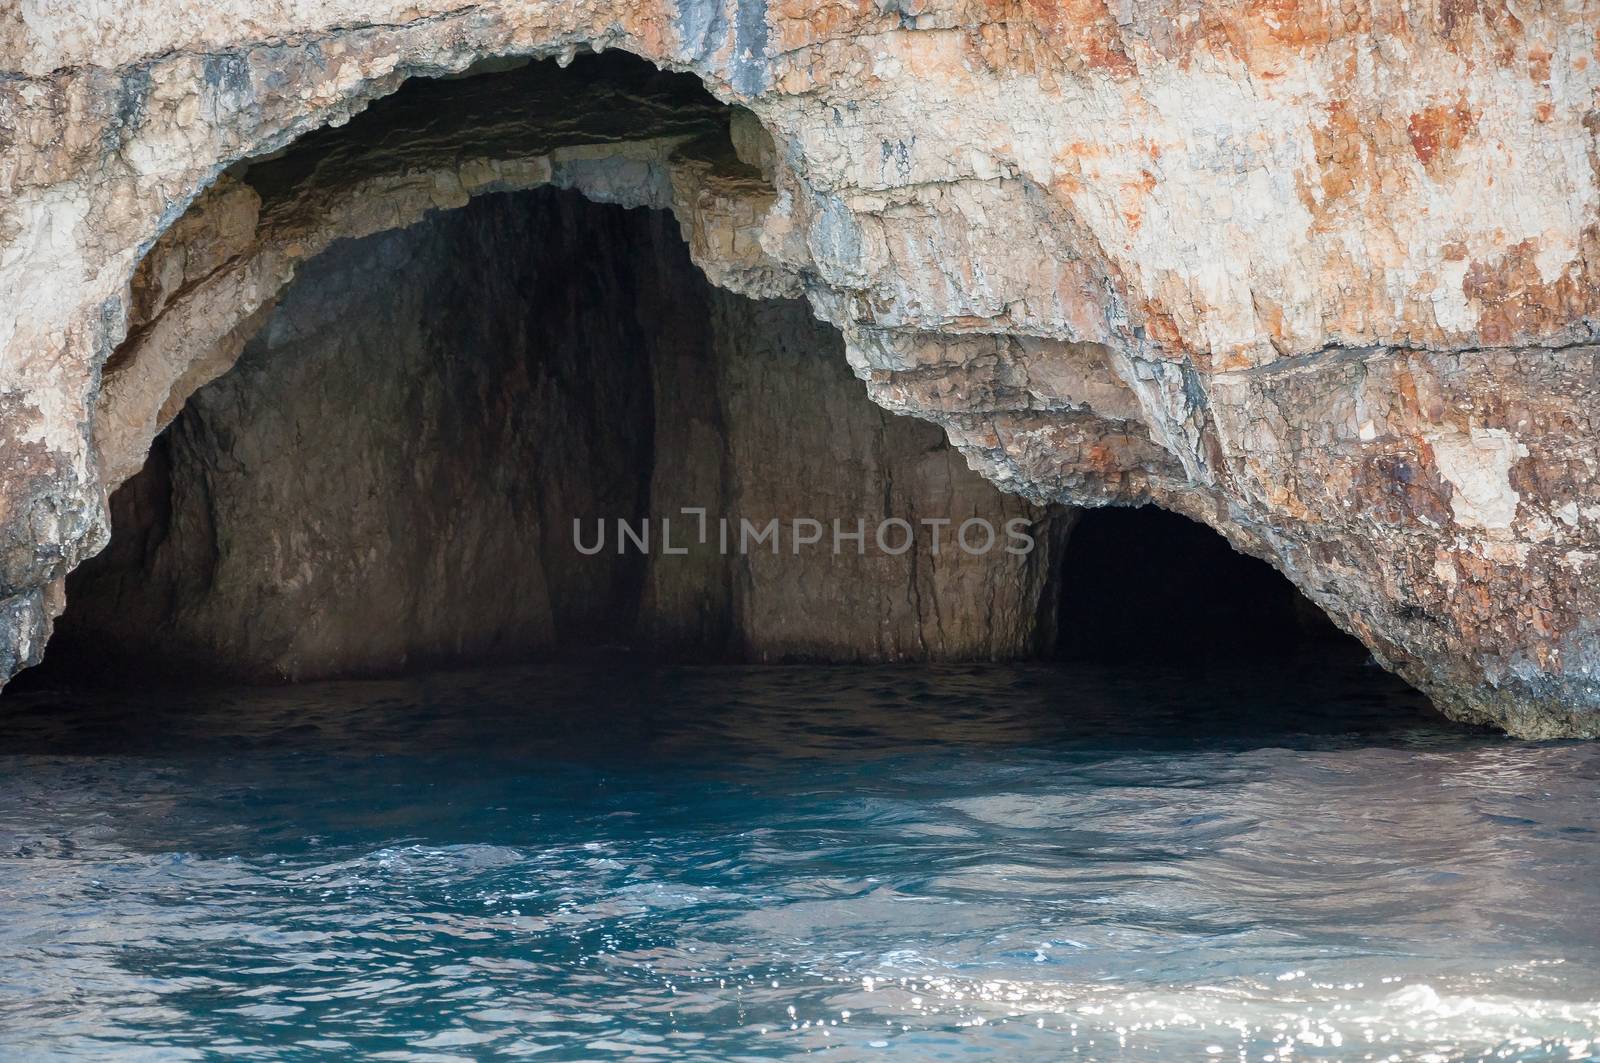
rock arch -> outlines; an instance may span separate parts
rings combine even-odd
[[[1215,0],[1180,20],[1163,9],[1074,10],[1048,22],[1016,9],[950,4],[846,14],[738,3],[537,6],[440,0],[419,6],[345,0],[233,20],[222,6],[168,0],[113,22],[62,9],[36,12],[0,36],[0,119],[4,125],[0,340],[5,350],[0,432],[11,460],[0,481],[0,663],[8,674],[38,659],[66,571],[105,542],[104,488],[206,362],[156,332],[127,296],[136,263],[168,226],[249,213],[223,170],[350,116],[409,77],[454,74],[490,57],[568,57],[581,48],[621,47],[664,67],[693,71],[719,98],[747,106],[774,141],[769,152],[751,135],[743,162],[767,182],[758,205],[708,159],[680,217],[716,280],[795,289],[844,333],[852,364],[878,403],[939,422],[985,476],[1033,499],[1097,504],[1153,502],[1206,521],[1243,550],[1271,560],[1327,612],[1452,714],[1534,736],[1600,731],[1600,601],[1587,572],[1596,560],[1596,324],[1600,317],[1600,162],[1591,102],[1600,70],[1582,14],[1548,9],[1518,22],[1381,3],[1357,18],[1309,11],[1292,19]],[[132,320],[168,367],[137,387],[100,375]],[[150,266],[148,291],[197,299]]]

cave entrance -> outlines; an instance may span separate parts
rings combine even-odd
[[[689,660],[836,661],[1133,658],[1321,640],[1333,629],[1268,566],[1238,556],[1208,530],[1154,510],[1073,513],[1004,494],[969,468],[938,427],[880,410],[849,371],[840,335],[764,265],[750,218],[774,189],[759,126],[711,98],[695,80],[610,54],[412,82],[338,129],[323,129],[227,175],[164,235],[136,275],[130,337],[108,362],[98,437],[113,484],[111,546],[69,576],[66,606],[39,677],[156,675],[301,680],[622,648]],[[781,542],[745,544],[742,522],[783,525]],[[237,301],[253,289],[270,293],[260,306]],[[629,549],[619,529],[642,532]]]
[[[1050,572],[1063,512],[1004,495],[969,469],[938,428],[876,408],[848,368],[839,334],[813,317],[795,278],[774,269],[759,247],[760,217],[775,196],[771,142],[751,115],[716,102],[696,79],[610,52],[556,62],[494,61],[452,79],[414,79],[338,128],[325,128],[223,175],[157,243],[135,274],[128,339],[107,363],[96,436],[112,494],[112,544],[69,576],[67,603],[40,675],[155,673],[299,680],[625,647],[683,659],[779,661],[1013,658],[1038,655],[1054,616]],[[943,549],[921,537],[909,551],[878,551],[870,528],[930,517],[949,524]],[[726,544],[720,524],[784,522],[782,546]],[[1002,532],[979,556],[952,547],[948,536],[970,519]],[[1011,527],[1027,530],[1038,548],[1022,555],[1004,550]],[[605,550],[579,550],[578,532],[611,529]],[[649,549],[620,549],[622,524],[643,532]],[[796,520],[823,533],[797,549]],[[834,522],[859,538],[830,543]]]
[[[1361,658],[1367,652],[1269,564],[1235,551],[1222,536],[1206,526],[1174,513],[1149,506],[1138,508],[1111,507],[1082,511],[1060,563],[1056,655],[1062,659],[1116,664],[1177,662],[1248,664],[1288,654]]]
[[[847,367],[841,336],[796,299],[750,299],[711,285],[695,265],[671,213],[595,202],[573,190],[546,188],[484,195],[408,227],[337,243],[305,264],[230,371],[199,390],[154,445],[144,468],[112,497],[113,543],[70,577],[67,606],[42,674],[67,670],[275,680],[387,674],[419,668],[624,650],[677,660],[822,661],[1035,657],[1048,626],[1051,552],[1064,513],[1003,494],[969,469],[938,427],[878,409]],[[873,531],[835,547],[832,532],[930,516],[950,522],[937,553],[925,537],[903,554],[878,550]],[[955,526],[976,518],[998,531],[993,549],[972,554],[955,546]],[[782,542],[721,540],[720,521],[764,530],[779,519]],[[1031,531],[1037,548],[1026,556],[1005,551],[1008,524]],[[815,542],[796,543],[794,520],[815,520]],[[641,534],[644,545],[618,535],[619,524]]]

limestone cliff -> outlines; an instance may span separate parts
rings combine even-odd
[[[1600,495],[1595,410],[1600,407],[1600,10],[1592,0],[1528,4],[1195,0],[841,5],[705,0],[531,4],[485,0],[40,4],[0,27],[0,615],[0,663],[7,674],[38,659],[68,572],[106,542],[106,491],[139,467],[150,441],[195,389],[227,368],[299,263],[335,238],[399,227],[481,192],[553,183],[610,201],[672,209],[710,280],[748,295],[801,297],[843,333],[850,363],[879,404],[939,423],[980,473],[1031,500],[1091,504],[1151,501],[1208,522],[1241,549],[1272,561],[1326,612],[1451,714],[1529,735],[1600,734]],[[573,55],[613,48],[692,75],[734,113],[699,104],[672,81]],[[437,82],[434,96],[407,90],[475,67],[484,77]],[[490,73],[528,56],[535,67]]]

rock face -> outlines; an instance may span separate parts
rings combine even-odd
[[[538,191],[486,197],[408,229],[340,243],[307,265],[229,373],[198,391],[153,449],[151,460],[112,497],[113,544],[74,573],[51,653],[77,669],[100,662],[158,671],[304,679],[625,643],[697,658],[872,660],[1028,656],[1050,641],[1054,608],[1051,563],[1068,518],[1003,494],[965,466],[936,427],[876,408],[847,370],[839,336],[795,300],[755,301],[709,286],[666,215],[592,204],[573,192]],[[834,555],[831,526],[816,545],[738,548],[741,518],[762,529],[776,516],[788,537],[795,518],[917,522],[923,515],[1019,524],[1037,543],[1028,554],[961,551],[950,528],[938,553],[928,532],[904,555],[849,541]],[[734,522],[727,552],[713,524],[701,544],[689,506]],[[618,549],[618,519],[638,533],[649,520],[649,550]]]
[[[1452,715],[1531,735],[1600,735],[1600,492],[1595,412],[1600,406],[1600,11],[1591,0],[1562,4],[1248,2],[820,5],[693,0],[663,3],[336,0],[300,5],[154,0],[133,6],[29,5],[0,31],[0,412],[0,671],[37,661],[70,570],[106,543],[106,492],[139,467],[150,441],[195,389],[228,367],[297,266],[335,238],[397,228],[478,193],[554,183],[606,201],[671,208],[709,279],[744,295],[800,297],[844,335],[848,360],[879,405],[934,421],[983,476],[1034,501],[1162,505],[1211,524],[1240,549],[1271,561],[1327,613]],[[604,46],[696,77],[731,113],[636,65],[572,55]],[[500,66],[506,57],[535,57],[535,66],[422,88],[416,79]]]

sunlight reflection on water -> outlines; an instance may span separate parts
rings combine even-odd
[[[34,694],[0,704],[0,1052],[7,1059],[244,1057],[775,1059],[820,1051],[838,1059],[1593,1059],[1600,1030],[1600,949],[1595,802],[1600,746],[1518,742],[1450,726],[1385,676],[1361,668],[1194,675],[986,666],[906,669],[518,669],[388,682],[122,698]]]

